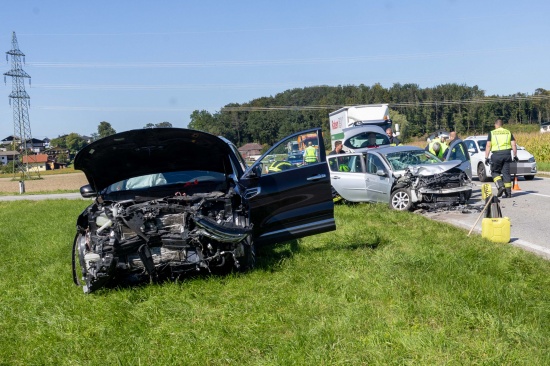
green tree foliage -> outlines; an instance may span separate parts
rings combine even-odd
[[[72,153],[78,152],[82,148],[87,145],[87,143],[79,134],[75,133],[70,133],[70,134],[66,136],[65,140],[66,142],[66,146],[70,151]]]
[[[67,135],[62,135],[64,136],[59,136],[50,140],[50,146],[52,147],[67,148],[66,139]]]
[[[116,132],[109,122],[103,121],[98,125],[98,132],[99,138],[103,138],[111,135],[116,134]]]
[[[170,122],[164,121],[166,122],[162,122],[155,124],[151,123],[147,123],[143,128],[145,129],[150,128],[172,128],[173,126]]]
[[[319,86],[291,89],[270,97],[262,97],[243,104],[229,103],[219,112],[213,114],[205,110],[192,112],[189,128],[195,129],[226,137],[238,145],[253,142],[271,145],[288,134],[313,127],[322,127],[327,137],[329,129],[328,114],[342,106],[381,103],[389,103],[394,123],[399,123],[403,138],[424,136],[440,129],[455,130],[461,135],[484,133],[493,128],[494,120],[501,117],[508,125],[519,124],[538,124],[543,121],[550,121],[550,91],[540,88],[531,96],[520,93],[504,97],[496,96],[487,96],[479,87],[455,84],[444,84],[422,89],[416,84],[402,84],[396,83],[388,89],[379,84],[371,85]]]
[[[69,149],[71,153],[75,153],[87,145],[87,141],[78,134],[76,133],[70,133],[70,134],[56,137],[50,141],[50,146],[55,147],[66,149]]]

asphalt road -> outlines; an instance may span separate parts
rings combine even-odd
[[[550,205],[550,178],[535,177],[533,181],[526,181],[521,178],[517,179],[520,190],[512,191],[512,199],[501,199],[501,207],[502,215],[511,219],[511,244],[518,246],[550,259],[550,215],[549,211]],[[474,225],[479,215],[479,209],[485,205],[481,197],[481,184],[477,179],[473,181],[475,186],[470,205],[477,207],[477,210],[470,210],[470,213],[462,213],[458,211],[426,213],[425,216],[470,230]],[[475,226],[474,232],[481,234],[481,218]]]

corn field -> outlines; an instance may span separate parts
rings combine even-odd
[[[537,162],[550,163],[550,133],[546,133],[534,132],[530,133],[524,132],[513,133],[518,145],[523,147],[532,154],[533,154]]]

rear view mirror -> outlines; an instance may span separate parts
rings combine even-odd
[[[378,170],[377,170],[376,174],[379,176],[383,177],[387,176],[386,172],[384,170],[380,169]]]

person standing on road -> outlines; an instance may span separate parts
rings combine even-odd
[[[400,140],[394,135],[392,130],[391,128],[387,128],[386,131],[386,133],[388,137],[390,142],[390,146],[397,146],[401,145]]]
[[[317,162],[317,151],[315,147],[313,146],[311,140],[308,144],[308,146],[305,150],[304,155],[304,162],[307,166],[307,164],[312,164]]]
[[[498,189],[497,197],[501,197],[504,193],[504,198],[511,198],[511,189],[512,187],[510,169],[510,164],[512,161],[512,156],[511,152],[513,152],[513,161],[517,162],[517,147],[515,139],[512,133],[508,130],[502,127],[504,122],[500,119],[495,120],[495,129],[489,132],[487,139],[485,154],[485,165],[491,164],[491,170],[493,179]],[[492,154],[489,160],[490,153]]]

